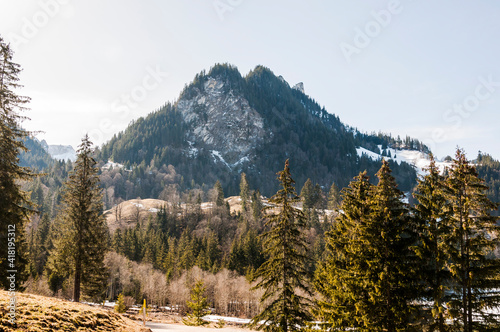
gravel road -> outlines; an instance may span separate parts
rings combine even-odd
[[[213,332],[250,332],[250,330],[246,329],[233,327],[215,328],[188,326],[181,324],[168,324],[148,322],[147,321],[146,326],[148,327],[154,332]]]

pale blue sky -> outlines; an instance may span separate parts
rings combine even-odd
[[[131,120],[149,113],[168,101],[174,101],[185,84],[190,82],[195,74],[217,62],[228,62],[238,67],[243,74],[260,64],[268,67],[293,85],[300,81],[304,82],[306,93],[347,124],[363,131],[381,131],[403,136],[407,134],[425,141],[439,157],[453,154],[457,144],[465,149],[469,157],[474,159],[479,149],[500,159],[498,122],[500,117],[500,1],[408,1],[347,1],[181,0],[176,1],[88,0],[84,1],[68,0],[14,1],[0,0],[0,34],[16,48],[15,59],[24,69],[21,79],[25,87],[23,93],[32,97],[31,110],[27,114],[32,120],[24,124],[30,129],[46,131],[40,136],[52,144],[69,144],[76,146],[86,131],[100,144],[127,125]]]

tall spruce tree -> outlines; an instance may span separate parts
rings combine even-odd
[[[391,170],[387,161],[383,160],[382,166],[377,174],[378,184],[372,188],[370,200],[370,213],[367,224],[361,226],[362,236],[366,247],[368,270],[365,271],[367,286],[371,300],[363,303],[365,314],[369,317],[367,326],[370,326],[391,332],[409,330],[412,316],[411,303],[417,296],[418,275],[416,273],[416,262],[411,248],[415,243],[415,237],[414,226],[410,217],[408,205],[403,202],[405,196],[397,187],[395,179],[391,174]]]
[[[208,322],[203,320],[202,317],[205,316],[209,308],[209,305],[207,299],[204,295],[206,288],[202,280],[198,280],[190,291],[191,301],[187,301],[187,305],[191,310],[186,319],[183,319],[183,323],[186,325],[198,326],[208,324]]]
[[[49,245],[48,241],[48,237],[50,226],[50,221],[48,213],[43,213],[41,218],[36,229],[31,228],[31,236],[32,236],[29,250],[30,258],[30,270],[33,277],[41,276],[42,275],[47,261]]]
[[[431,314],[427,323],[429,330],[443,332],[448,330],[446,320],[449,316],[446,304],[449,299],[449,291],[451,276],[448,267],[450,249],[448,240],[452,232],[450,226],[450,214],[444,191],[444,179],[436,165],[433,155],[430,154],[430,166],[426,169],[429,173],[419,180],[414,195],[417,201],[414,208],[414,215],[416,219],[419,242],[414,248],[417,255],[420,260],[420,274],[423,286],[422,297],[428,301],[432,301]]]
[[[54,240],[54,250],[51,256],[50,273],[54,276],[73,276],[73,300],[79,303],[81,291],[87,296],[94,299],[101,298],[106,288],[107,273],[104,263],[104,257],[107,250],[108,236],[107,224],[103,216],[102,190],[99,186],[98,168],[92,156],[92,144],[86,134],[79,146],[77,160],[74,168],[65,184],[62,206],[57,218],[60,229]]]
[[[318,209],[324,209],[325,207],[325,201],[323,191],[318,183],[316,183],[313,190],[313,196],[312,200],[313,204],[313,208]]]
[[[341,200],[341,196],[338,188],[335,183],[332,183],[332,185],[330,188],[328,195],[328,201],[327,208],[331,210],[334,210],[338,208],[340,204]]]
[[[216,192],[216,206],[220,207],[224,205],[224,194],[222,186],[219,180],[217,180],[214,186],[214,188]]]
[[[303,208],[305,209],[309,209],[313,207],[314,201],[314,192],[313,194],[314,188],[312,182],[310,178],[308,178],[304,184],[301,190],[300,195],[303,201]]]
[[[493,255],[493,251],[498,247],[499,226],[495,223],[498,219],[490,214],[498,207],[486,197],[487,188],[478,176],[476,169],[467,159],[463,151],[458,148],[446,181],[446,190],[445,195],[448,203],[452,210],[451,221],[451,231],[452,237],[448,240],[454,245],[450,257],[449,268],[453,277],[454,300],[450,302],[452,309],[456,310],[456,317],[455,324],[466,332],[481,330],[486,330],[489,326],[494,330],[499,328],[499,316],[487,310],[500,304],[500,260]]]
[[[338,225],[328,235],[328,245],[330,256],[319,270],[317,281],[318,288],[325,298],[320,303],[320,313],[333,326],[344,328],[355,328],[359,331],[403,331],[410,330],[411,308],[410,303],[416,296],[415,291],[416,279],[414,258],[410,249],[415,240],[410,221],[408,207],[403,201],[404,195],[398,189],[388,164],[385,159],[377,175],[379,181],[377,185],[368,188],[366,176],[362,173],[345,194]]]
[[[262,214],[263,202],[262,204],[261,196],[260,192],[257,190],[252,193],[252,215],[255,221],[260,221]]]
[[[242,203],[242,208],[245,213],[249,208],[248,203],[248,202],[250,198],[249,186],[246,178],[246,174],[245,173],[241,173],[240,188],[240,195]]]
[[[21,70],[20,66],[13,62],[13,52],[0,35],[0,176],[0,288],[10,289],[10,280],[6,278],[13,272],[7,272],[16,270],[16,290],[22,290],[22,285],[28,275],[28,266],[26,242],[25,225],[32,206],[28,194],[21,189],[20,181],[27,181],[35,177],[29,168],[19,167],[19,153],[26,150],[23,142],[28,133],[20,127],[21,123],[25,118],[19,113],[27,109],[23,106],[29,102],[29,98],[17,94],[16,90],[23,86],[18,83]],[[9,244],[15,244],[15,250],[7,245],[9,237]],[[9,250],[15,254],[9,256]]]
[[[370,212],[369,197],[372,186],[365,171],[357,176],[342,192],[342,204],[339,208],[341,212],[333,224],[331,230],[326,233],[326,258],[319,265],[315,273],[315,286],[321,296],[318,302],[316,313],[320,321],[324,322],[325,328],[340,329],[359,328],[363,326],[363,313],[357,310],[357,300],[366,296],[361,275],[367,268],[367,262],[362,239],[359,235],[361,226]],[[358,273],[360,278],[355,277]]]
[[[262,235],[265,256],[270,257],[257,270],[254,276],[258,281],[254,289],[260,288],[264,290],[261,300],[264,309],[251,321],[251,326],[268,331],[295,331],[306,325],[312,319],[309,311],[310,300],[298,293],[299,290],[310,296],[311,292],[309,285],[310,275],[307,269],[308,259],[306,253],[307,244],[305,239],[304,230],[306,223],[303,213],[292,205],[300,201],[296,193],[294,186],[295,181],[291,177],[288,159],[283,170],[277,174],[282,188],[268,201],[275,206],[268,209],[278,209],[277,213],[268,216],[266,223],[267,231]]]

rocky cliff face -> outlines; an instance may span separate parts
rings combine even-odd
[[[197,149],[202,146],[210,149],[215,161],[224,163],[231,169],[235,169],[252,159],[255,149],[265,138],[264,121],[260,114],[249,106],[248,102],[240,93],[230,89],[224,79],[219,77],[209,77],[192,99],[182,99],[178,101],[177,107],[189,128],[187,139],[191,147],[191,153],[196,154]]]
[[[41,144],[44,149],[51,155],[51,157],[57,160],[71,160],[72,162],[76,161],[77,155],[76,157],[76,152],[72,146],[70,145],[48,145],[46,141],[42,140]]]

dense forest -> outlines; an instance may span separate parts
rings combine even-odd
[[[187,311],[188,292],[198,279],[204,280],[208,290],[206,294],[211,307],[221,314],[253,317],[262,309],[257,298],[263,293],[249,291],[256,272],[268,258],[262,236],[270,229],[266,227],[267,213],[263,208],[266,204],[258,191],[250,188],[245,175],[241,175],[239,185],[242,210],[232,214],[219,181],[205,193],[200,189],[194,190],[186,189],[184,194],[177,193],[178,203],[162,205],[156,213],[137,214],[132,225],[119,228],[108,236],[109,251],[104,260],[108,275],[100,296],[113,300],[120,294],[130,301],[140,302],[143,297],[158,305],[176,305],[183,312]],[[449,218],[450,226],[455,225],[452,216],[454,210],[440,209],[454,199],[454,187],[461,175],[462,166],[454,166],[441,176],[431,165],[431,173],[420,180],[415,193],[416,205],[412,207],[405,203],[388,163],[384,162],[377,175],[377,181],[371,181],[365,172],[353,179],[348,187],[339,192],[334,184],[327,194],[309,178],[302,187],[295,207],[300,207],[305,223],[303,234],[307,244],[305,266],[309,275],[316,275],[316,299],[320,294],[333,303],[346,294],[336,292],[333,287],[344,280],[342,273],[331,267],[343,262],[337,255],[343,250],[358,257],[350,268],[361,268],[373,284],[374,293],[378,287],[388,287],[401,300],[393,306],[402,312],[413,311],[421,320],[413,320],[409,314],[394,317],[388,312],[384,313],[387,324],[395,323],[404,326],[418,326],[438,324],[440,316],[434,316],[428,308],[412,304],[414,298],[438,296],[432,292],[435,264],[429,261],[427,252],[435,248],[417,240],[421,236],[429,236],[429,241],[437,241],[436,234],[446,237],[444,233],[436,233],[421,222],[432,209],[436,211],[432,218]],[[32,258],[31,276],[27,283],[29,291],[70,297],[73,290],[71,279],[51,274],[50,256],[54,253],[54,239],[59,232],[47,214],[43,214],[36,227],[33,223],[28,238],[29,253]],[[486,216],[498,206],[485,200],[482,195],[490,194],[475,172],[475,168],[459,154],[454,164],[461,163],[475,180],[466,191],[477,202],[483,202],[485,210],[478,210],[482,219],[471,218],[468,222],[485,222],[484,229],[494,232],[494,218]],[[344,240],[348,228],[369,239],[370,248],[383,251],[386,246],[390,246],[392,263],[388,265],[384,260],[372,267],[376,276],[387,267],[388,279],[379,280],[368,272],[366,245]],[[318,302],[319,313],[333,326],[352,326],[358,324],[378,324],[378,316],[366,316],[358,321],[347,320],[334,323],[332,314],[343,315],[342,311],[334,313],[326,302]],[[462,288],[462,279],[442,264],[443,286]],[[458,297],[453,307],[447,307],[443,312],[459,326],[464,323],[458,314],[465,306]],[[479,155],[477,169],[489,166],[488,174],[497,169],[494,160],[486,155]],[[358,217],[375,224],[357,229],[355,224]],[[404,279],[407,289],[386,284]],[[354,297],[359,296],[361,301],[366,296],[351,284]],[[484,270],[478,269],[476,273],[486,273],[485,278],[489,278],[492,265]],[[380,229],[389,234],[389,238],[377,240]],[[442,253],[451,259],[457,259],[451,249]],[[341,209],[341,215],[324,209],[333,207]],[[450,301],[450,293],[433,299]],[[485,242],[490,254],[496,248]],[[211,202],[210,209],[205,208],[205,198]],[[365,291],[370,293],[372,286],[366,285]],[[227,289],[221,289],[222,284],[232,285]],[[481,300],[473,300],[474,305],[481,305]],[[366,311],[375,304],[367,304]]]

